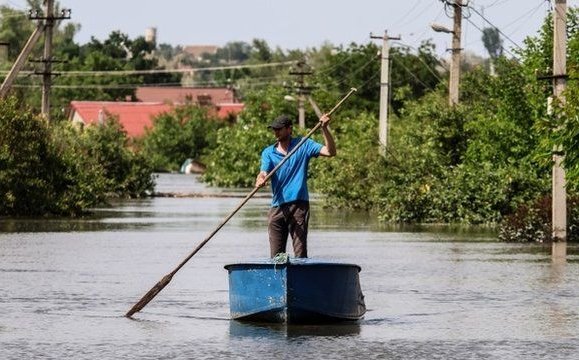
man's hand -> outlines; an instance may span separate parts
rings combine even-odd
[[[328,124],[330,120],[330,118],[328,114],[324,114],[320,117],[319,121],[322,123],[322,127],[326,127]]]
[[[262,172],[259,173],[256,179],[255,186],[257,188],[263,187],[266,183],[265,179],[266,177],[266,173],[262,171]]]

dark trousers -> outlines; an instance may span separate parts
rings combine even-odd
[[[272,207],[269,212],[268,219],[269,224],[268,229],[270,245],[270,253],[272,258],[279,253],[286,253],[288,235],[292,235],[293,247],[295,257],[302,258],[307,258],[307,243],[308,225],[310,213],[309,208],[309,202],[305,201],[296,201],[289,203],[283,204],[277,207]]]

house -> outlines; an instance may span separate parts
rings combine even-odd
[[[116,116],[129,137],[136,138],[143,136],[146,128],[152,128],[154,118],[163,113],[169,112],[173,109],[175,105],[163,102],[112,102],[90,101],[72,101],[70,105],[70,113],[69,118],[74,124],[90,125],[104,122],[109,115]],[[235,119],[238,113],[243,110],[244,105],[240,103],[223,103],[210,108],[218,118],[226,120]]]
[[[239,102],[234,91],[226,87],[137,87],[136,92],[136,97],[139,101],[148,102],[160,102],[174,104],[183,104],[190,103],[199,105],[212,107],[216,112],[217,117],[221,119],[235,119],[239,113],[243,110],[244,104]]]
[[[244,104],[242,103],[219,103],[221,104],[216,105],[217,115],[220,119],[237,118],[237,116],[244,108]]]
[[[136,92],[136,97],[138,101],[147,102],[165,102],[178,104],[189,103],[193,103],[201,105],[218,105],[224,103],[239,103],[234,91],[226,87],[141,87],[137,87]]]
[[[188,54],[192,56],[195,60],[200,61],[202,60],[204,54],[214,55],[216,54],[219,47],[214,45],[189,45],[184,47],[183,51]]]
[[[108,114],[117,116],[121,124],[129,137],[137,138],[145,134],[145,128],[151,128],[153,118],[162,113],[171,111],[173,105],[157,102],[112,102],[90,101],[72,101],[69,119],[74,123],[85,126],[105,121]]]

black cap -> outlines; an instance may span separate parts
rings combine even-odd
[[[287,115],[281,115],[272,122],[268,127],[268,128],[273,129],[280,129],[286,127],[288,127],[292,125],[292,119]]]

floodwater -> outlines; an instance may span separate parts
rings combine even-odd
[[[368,312],[359,323],[328,326],[271,326],[241,323],[229,319],[227,273],[222,266],[232,262],[267,257],[268,250],[265,219],[268,205],[267,191],[258,193],[210,242],[177,273],[169,285],[132,320],[123,316],[144,294],[183,259],[238,205],[242,199],[220,189],[211,189],[197,182],[193,175],[164,174],[159,177],[157,191],[195,193],[190,197],[164,197],[118,202],[107,208],[96,209],[93,216],[81,219],[0,220],[0,359],[540,359],[577,359],[579,354],[579,260],[576,249],[570,246],[566,264],[553,264],[547,246],[497,243],[490,232],[440,228],[400,229],[382,227],[366,215],[326,211],[313,204],[309,256],[359,264],[362,268],[360,276]]]

